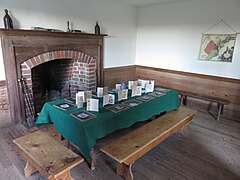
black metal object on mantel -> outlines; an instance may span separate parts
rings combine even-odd
[[[11,18],[8,13],[8,11],[9,10],[5,9],[5,15],[3,19],[4,21],[4,25],[5,29],[13,29],[13,23]]]
[[[100,34],[100,27],[98,23],[100,22],[96,21],[95,30],[95,34]]]

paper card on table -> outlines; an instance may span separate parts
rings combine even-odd
[[[130,107],[134,107],[137,106],[142,103],[142,102],[136,99],[130,99],[121,103],[124,104]]]
[[[115,104],[115,95],[111,94],[107,94],[109,95],[104,95],[103,98],[103,106],[110,104]]]
[[[116,105],[106,107],[106,109],[110,111],[115,113],[119,113],[123,111],[128,109],[129,107],[123,104],[114,104]]]
[[[108,95],[108,87],[103,87],[103,96],[106,95]]]
[[[121,89],[123,90],[119,90],[118,93],[118,101],[120,101],[126,99],[127,99],[128,95],[128,89]]]
[[[67,110],[75,107],[76,106],[72,104],[67,102],[62,102],[64,103],[61,103],[53,105],[53,106],[58,108],[62,110]]]
[[[85,98],[86,100],[92,97],[92,91],[85,91]]]
[[[81,94],[77,93],[76,94],[76,102],[77,108],[79,108],[83,107],[83,96]]]
[[[156,98],[157,97],[145,95],[137,98],[139,100],[145,101],[146,102]]]
[[[146,84],[145,89],[145,93],[152,92],[154,91],[154,80],[150,80],[148,84]]]
[[[140,83],[137,81],[128,81],[128,89],[132,89],[133,86],[138,86]]]
[[[97,87],[97,97],[103,97],[103,87]]]
[[[80,96],[82,96],[83,103],[86,102],[85,93],[84,91],[79,91],[78,94]]]
[[[142,90],[141,86],[133,86],[132,89],[132,96],[131,94],[132,97],[137,96],[141,96],[142,94]]]
[[[98,112],[99,110],[99,100],[98,99],[94,99],[90,98],[91,99],[87,99],[87,111],[94,111]]]
[[[150,95],[155,97],[159,97],[165,95],[165,93],[158,91],[156,91],[149,94]]]
[[[121,84],[116,84],[115,87],[116,92],[119,92],[117,91],[121,90]]]
[[[89,113],[91,112],[83,111],[84,110],[76,112],[70,114],[70,115],[79,120],[82,122],[85,122],[92,119],[96,117],[96,115]]]
[[[108,94],[108,87],[97,87],[97,97],[103,97],[103,96]]]
[[[149,80],[138,79],[138,81],[143,89],[144,87],[145,89],[146,84],[149,84]]]

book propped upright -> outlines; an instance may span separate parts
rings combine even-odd
[[[137,86],[139,86],[141,84],[137,81],[128,81],[128,89],[132,89],[132,87]]]
[[[77,94],[76,92],[76,102],[77,108],[79,108],[83,107],[84,99],[84,98],[83,94],[78,92]]]
[[[145,93],[153,92],[154,90],[154,80],[150,80],[149,83],[148,82],[145,86]]]
[[[99,100],[97,99],[89,98],[91,99],[87,99],[87,111],[94,111],[98,112],[99,110]]]
[[[103,106],[110,104],[115,104],[115,95],[113,94],[107,94],[109,95],[104,95],[103,98]]]
[[[123,90],[119,90],[118,93],[118,101],[124,100],[128,98],[128,89],[121,89]]]
[[[108,87],[97,87],[97,97],[101,97],[99,98],[103,97],[103,96],[108,94]]]
[[[132,97],[137,96],[141,96],[142,94],[142,90],[141,86],[133,86],[132,89],[132,96],[131,94]]]

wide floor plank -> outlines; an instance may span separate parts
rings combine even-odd
[[[212,116],[204,112],[198,112],[193,120],[185,131],[185,137],[177,133],[171,136],[155,148],[134,163],[132,168],[135,179],[140,180],[148,180],[169,179],[173,180],[192,179],[203,180],[218,179],[223,180],[228,179],[234,180],[240,179],[240,123],[238,122],[222,118],[217,122]],[[15,125],[9,127],[0,129],[0,179],[8,180],[9,179],[25,179],[23,171],[25,166],[25,162],[18,153],[18,148],[13,144],[12,140],[33,131],[34,129],[30,130],[21,125]],[[132,127],[118,131],[103,138],[97,141],[96,151],[98,159],[96,166],[96,170],[92,171],[85,162],[74,168],[71,173],[75,179],[92,180],[106,179],[117,180],[123,179],[115,174],[116,162],[112,159],[99,151],[99,148],[109,143],[128,132],[144,124],[145,123],[138,123]],[[38,172],[26,179],[33,180],[39,180],[45,178]]]

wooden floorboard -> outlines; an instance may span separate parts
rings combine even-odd
[[[177,133],[171,136],[155,148],[134,163],[132,168],[135,180],[157,180],[161,179],[186,180],[210,180],[214,179],[225,180],[234,180],[240,179],[240,122],[222,118],[217,122],[212,116],[205,112],[198,112],[194,119],[184,131],[185,137]],[[0,180],[16,179],[21,180],[25,179],[23,175],[23,170],[25,166],[25,161],[21,157],[16,146],[12,142],[13,139],[29,133],[37,129],[28,129],[20,124],[0,129]],[[92,171],[85,162],[71,170],[72,175],[76,180],[80,179],[89,180],[97,180],[101,179],[105,180],[120,180],[121,178],[115,174],[116,164],[114,160],[99,151],[100,147],[111,142],[118,137],[144,124],[140,123],[130,128],[118,131],[107,136],[97,141],[96,149],[98,158],[96,165],[96,169]],[[45,179],[41,174],[37,172],[27,179],[32,180],[38,180]]]

